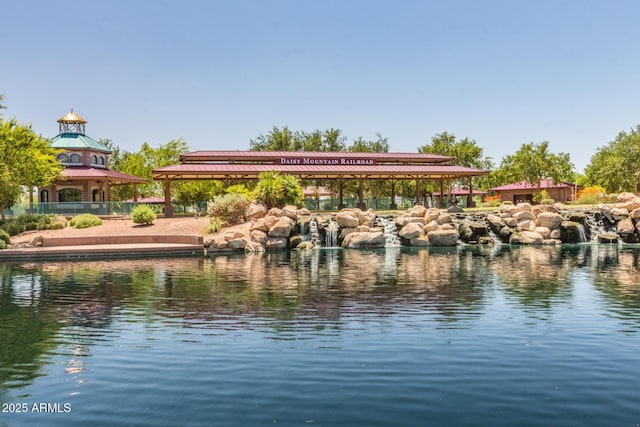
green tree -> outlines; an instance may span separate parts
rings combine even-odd
[[[640,169],[640,124],[628,132],[621,131],[616,138],[605,146],[599,149],[591,158],[590,162],[585,169],[586,180],[589,185],[599,185],[605,187],[608,192],[615,193],[626,191],[635,191],[637,180],[636,174]]]
[[[281,174],[276,171],[268,171],[260,173],[258,183],[253,191],[255,199],[263,203],[269,208],[278,206],[282,206],[290,204],[299,205],[303,202],[303,192],[299,180],[293,176],[285,174]]]
[[[192,206],[199,202],[207,202],[213,199],[217,195],[223,193],[223,186],[222,182],[214,180],[208,180],[206,181],[189,181],[176,183],[175,194],[175,202],[184,206]]]
[[[574,178],[573,167],[568,153],[551,153],[549,150],[549,141],[544,141],[538,144],[531,143],[527,144],[523,144],[515,154],[505,156],[502,160],[500,166],[497,170],[495,176],[499,177],[500,185],[509,182],[526,181],[534,185],[539,186],[541,180],[550,178],[557,182],[570,181]]]
[[[20,125],[15,120],[5,121],[0,118],[0,214],[4,222],[4,209],[15,204],[23,193],[23,186],[29,188],[45,186],[60,176],[63,166],[56,159],[57,151],[50,147],[48,140],[34,133],[29,125]]]
[[[341,131],[336,129],[331,129],[324,131],[316,130],[310,133],[303,131],[291,131],[288,127],[280,128],[274,126],[267,135],[261,134],[255,139],[250,140],[250,150],[257,151],[345,151],[345,137],[341,136]]]
[[[156,196],[161,197],[163,194],[163,184],[152,180],[152,172],[154,169],[179,163],[180,155],[189,151],[188,144],[181,138],[153,148],[148,142],[143,143],[139,151],[132,153],[125,151],[111,145],[110,149],[117,154],[110,162],[115,170],[148,179],[147,184],[137,186],[140,196],[145,197]],[[118,199],[122,200],[133,197],[133,185],[125,185],[112,192],[113,199]],[[177,186],[173,186],[171,191],[176,191]]]

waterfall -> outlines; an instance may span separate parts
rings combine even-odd
[[[310,220],[309,224],[309,228],[310,240],[314,245],[314,246],[318,246],[320,245],[318,228],[318,224],[316,219],[315,217]]]
[[[397,235],[397,229],[394,218],[391,219],[382,217],[376,217],[376,225],[383,228],[383,231],[386,238],[385,247],[396,247],[400,246],[400,242]]]
[[[327,227],[326,225],[325,246],[328,247],[338,247],[338,237],[339,225],[330,218]]]
[[[596,215],[591,213],[586,215],[585,221],[585,225],[589,228],[591,240],[591,242],[596,243],[598,242],[598,235],[606,233],[602,219],[603,218],[598,219]]]
[[[587,239],[584,226],[582,224],[578,224],[577,226],[578,236],[578,242],[582,243],[587,242]]]

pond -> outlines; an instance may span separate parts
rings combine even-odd
[[[363,250],[322,249],[250,255],[80,262],[0,264],[0,426],[176,426],[340,425],[345,426],[541,426],[637,426],[640,422],[640,407],[637,403],[640,374],[640,247],[584,244],[549,247],[477,247]]]

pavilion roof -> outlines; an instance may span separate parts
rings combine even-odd
[[[181,163],[205,163],[209,162],[224,163],[239,163],[243,162],[252,163],[276,163],[282,159],[300,158],[315,159],[367,159],[372,160],[378,163],[402,164],[427,163],[442,163],[454,160],[453,157],[440,155],[420,153],[405,153],[401,152],[389,153],[354,152],[320,152],[298,151],[255,151],[233,150],[206,150],[187,153],[180,156]]]
[[[188,163],[164,167],[153,170],[152,175],[153,179],[190,179],[194,180],[203,179],[253,179],[258,178],[259,174],[268,171],[277,171],[296,176],[302,179],[359,179],[451,179],[460,177],[484,175],[489,173],[488,171],[453,165],[433,164],[392,164],[360,165],[295,165],[247,163],[238,164],[220,163]]]
[[[71,111],[57,120],[58,123],[65,123],[82,124],[86,124],[87,122],[86,120],[72,110]]]
[[[522,181],[492,188],[489,190],[494,191],[524,190],[542,189],[549,188],[571,188],[575,185],[562,182],[556,184],[553,179],[541,179],[539,185],[535,185],[527,181]]]
[[[87,167],[68,167],[62,170],[62,180],[73,181],[85,181],[89,179],[100,180],[107,180],[112,185],[135,184],[147,183],[147,179],[111,170]]]

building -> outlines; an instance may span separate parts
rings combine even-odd
[[[53,182],[48,186],[39,189],[39,201],[43,204],[49,204],[48,212],[63,212],[67,210],[77,211],[78,204],[85,204],[83,211],[99,213],[107,207],[103,204],[110,201],[110,190],[112,186],[131,184],[135,185],[145,183],[147,179],[110,170],[108,165],[111,152],[108,147],[86,135],[85,130],[86,120],[72,110],[68,114],[58,119],[59,127],[59,134],[51,139],[51,146],[59,150],[57,158],[64,166],[61,178]]]
[[[230,183],[242,180],[257,180],[261,172],[274,171],[295,176],[302,180],[331,180],[337,182],[338,207],[343,207],[343,186],[346,181],[355,181],[358,185],[358,207],[365,209],[363,193],[363,183],[368,180],[386,181],[390,187],[391,201],[395,200],[395,185],[400,180],[412,180],[416,182],[416,200],[420,199],[422,185],[426,180],[439,182],[442,194],[448,181],[466,178],[469,182],[468,193],[473,193],[472,177],[486,175],[488,171],[470,168],[453,164],[454,158],[448,156],[420,153],[321,152],[261,151],[197,151],[181,155],[179,164],[152,170],[152,179],[164,181],[165,195],[165,215],[171,215],[170,194],[170,183],[177,180],[223,180]],[[390,209],[396,209],[394,204]]]
[[[537,186],[526,181],[522,181],[492,188],[489,191],[500,195],[502,201],[510,201],[514,203],[526,202],[531,203],[535,194],[541,190],[545,190],[550,198],[557,202],[565,202],[574,200],[576,194],[582,187],[574,184],[561,182],[556,184],[553,179],[542,179]]]

